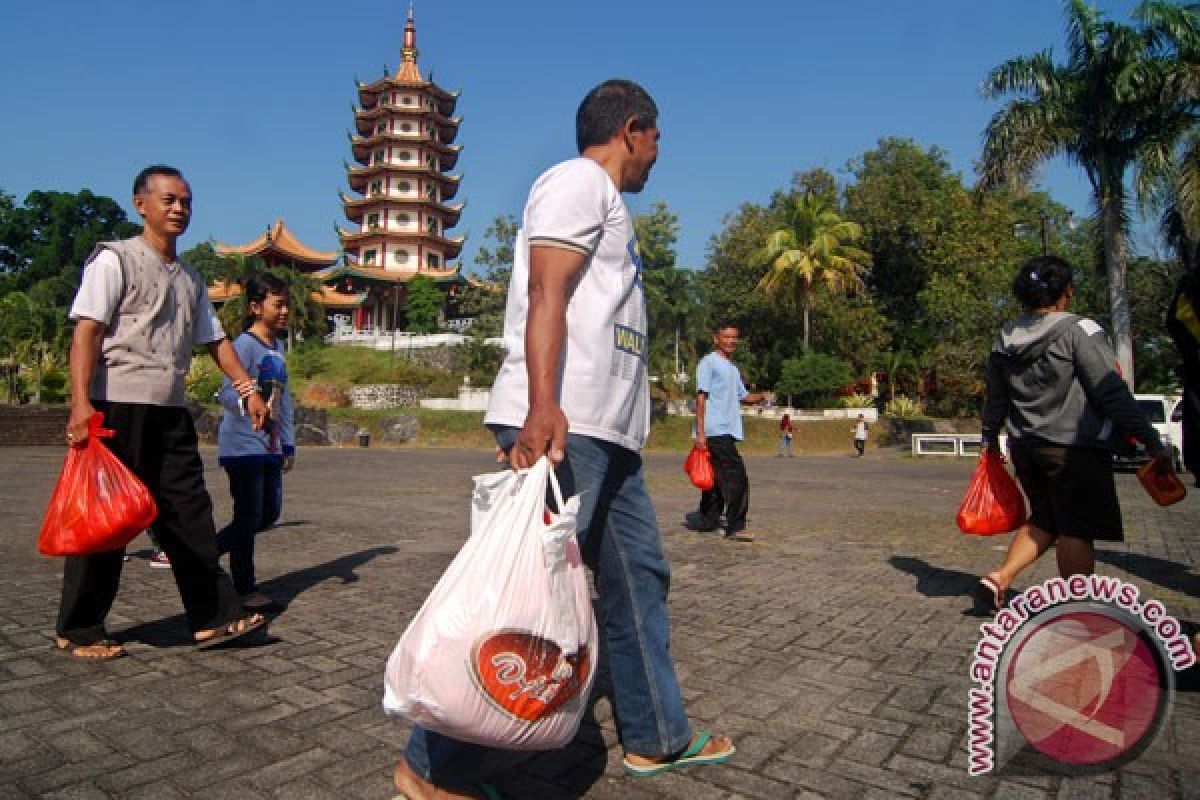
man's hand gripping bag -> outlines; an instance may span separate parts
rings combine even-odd
[[[384,710],[456,739],[504,749],[543,750],[563,747],[573,739],[585,709],[596,670],[597,632],[587,579],[575,536],[579,497],[563,502],[560,487],[545,457],[523,472],[508,471],[476,476],[472,501],[471,534],[397,644],[386,666]],[[547,485],[551,486],[560,513],[552,515],[545,508]]]

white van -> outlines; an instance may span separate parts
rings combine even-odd
[[[1177,472],[1182,472],[1182,399],[1178,396],[1158,394],[1136,394],[1135,399],[1142,412],[1159,433],[1165,445],[1171,450],[1174,467]],[[1118,466],[1139,465],[1149,460],[1145,445],[1139,442],[1132,454],[1116,455],[1115,462]]]

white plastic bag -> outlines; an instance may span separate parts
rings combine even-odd
[[[586,706],[596,669],[597,633],[585,572],[575,535],[579,496],[564,503],[549,461],[544,456],[532,469],[476,476],[472,503],[471,534],[404,633],[388,661],[385,674],[384,710],[456,739],[504,749],[541,750],[563,747],[573,739]],[[560,513],[551,516],[545,505],[547,484],[552,488]]]

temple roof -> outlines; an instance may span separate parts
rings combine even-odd
[[[318,267],[327,266],[336,262],[339,256],[337,252],[315,250],[301,243],[286,227],[281,217],[263,234],[245,245],[228,245],[217,243],[216,250],[218,254],[227,255],[258,256],[266,261],[277,260],[290,260]]]
[[[339,291],[334,287],[322,286],[320,291],[311,292],[311,297],[320,307],[346,309],[359,307],[369,297],[367,292],[348,293]],[[207,288],[211,301],[218,304],[226,302],[241,294],[243,288],[237,283],[229,284],[221,280],[217,280]]]
[[[396,270],[347,263],[343,263],[315,273],[321,280],[327,281],[346,276],[387,283],[407,283],[417,276],[422,275],[442,283],[448,282],[461,283],[465,280],[459,271],[458,265],[448,266],[442,269],[416,268]]]

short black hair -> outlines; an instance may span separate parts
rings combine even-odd
[[[250,303],[263,303],[269,295],[280,295],[286,298],[289,294],[287,282],[274,273],[263,271],[252,275],[247,281],[244,289],[246,302],[246,312],[243,322],[244,329],[248,329],[255,323],[255,317],[250,312]]]
[[[723,318],[725,319],[720,319],[714,324],[713,329],[714,334],[718,333],[723,330],[732,328],[740,333],[741,327],[737,321],[729,318]]]
[[[151,165],[141,170],[134,179],[133,188],[133,194],[136,195],[142,193],[148,189],[148,185],[151,177],[158,175],[183,179],[182,172],[174,167],[159,164],[161,165]]]
[[[1026,261],[1019,269],[1013,281],[1012,290],[1018,301],[1027,309],[1044,308],[1054,304],[1074,282],[1070,264],[1062,258],[1055,256],[1037,256]]]
[[[622,79],[610,79],[593,88],[585,97],[577,110],[576,119],[577,150],[581,154],[589,147],[603,144],[611,140],[630,117],[635,118],[635,130],[646,130],[656,126],[658,111],[653,100],[643,87],[631,81]]]

